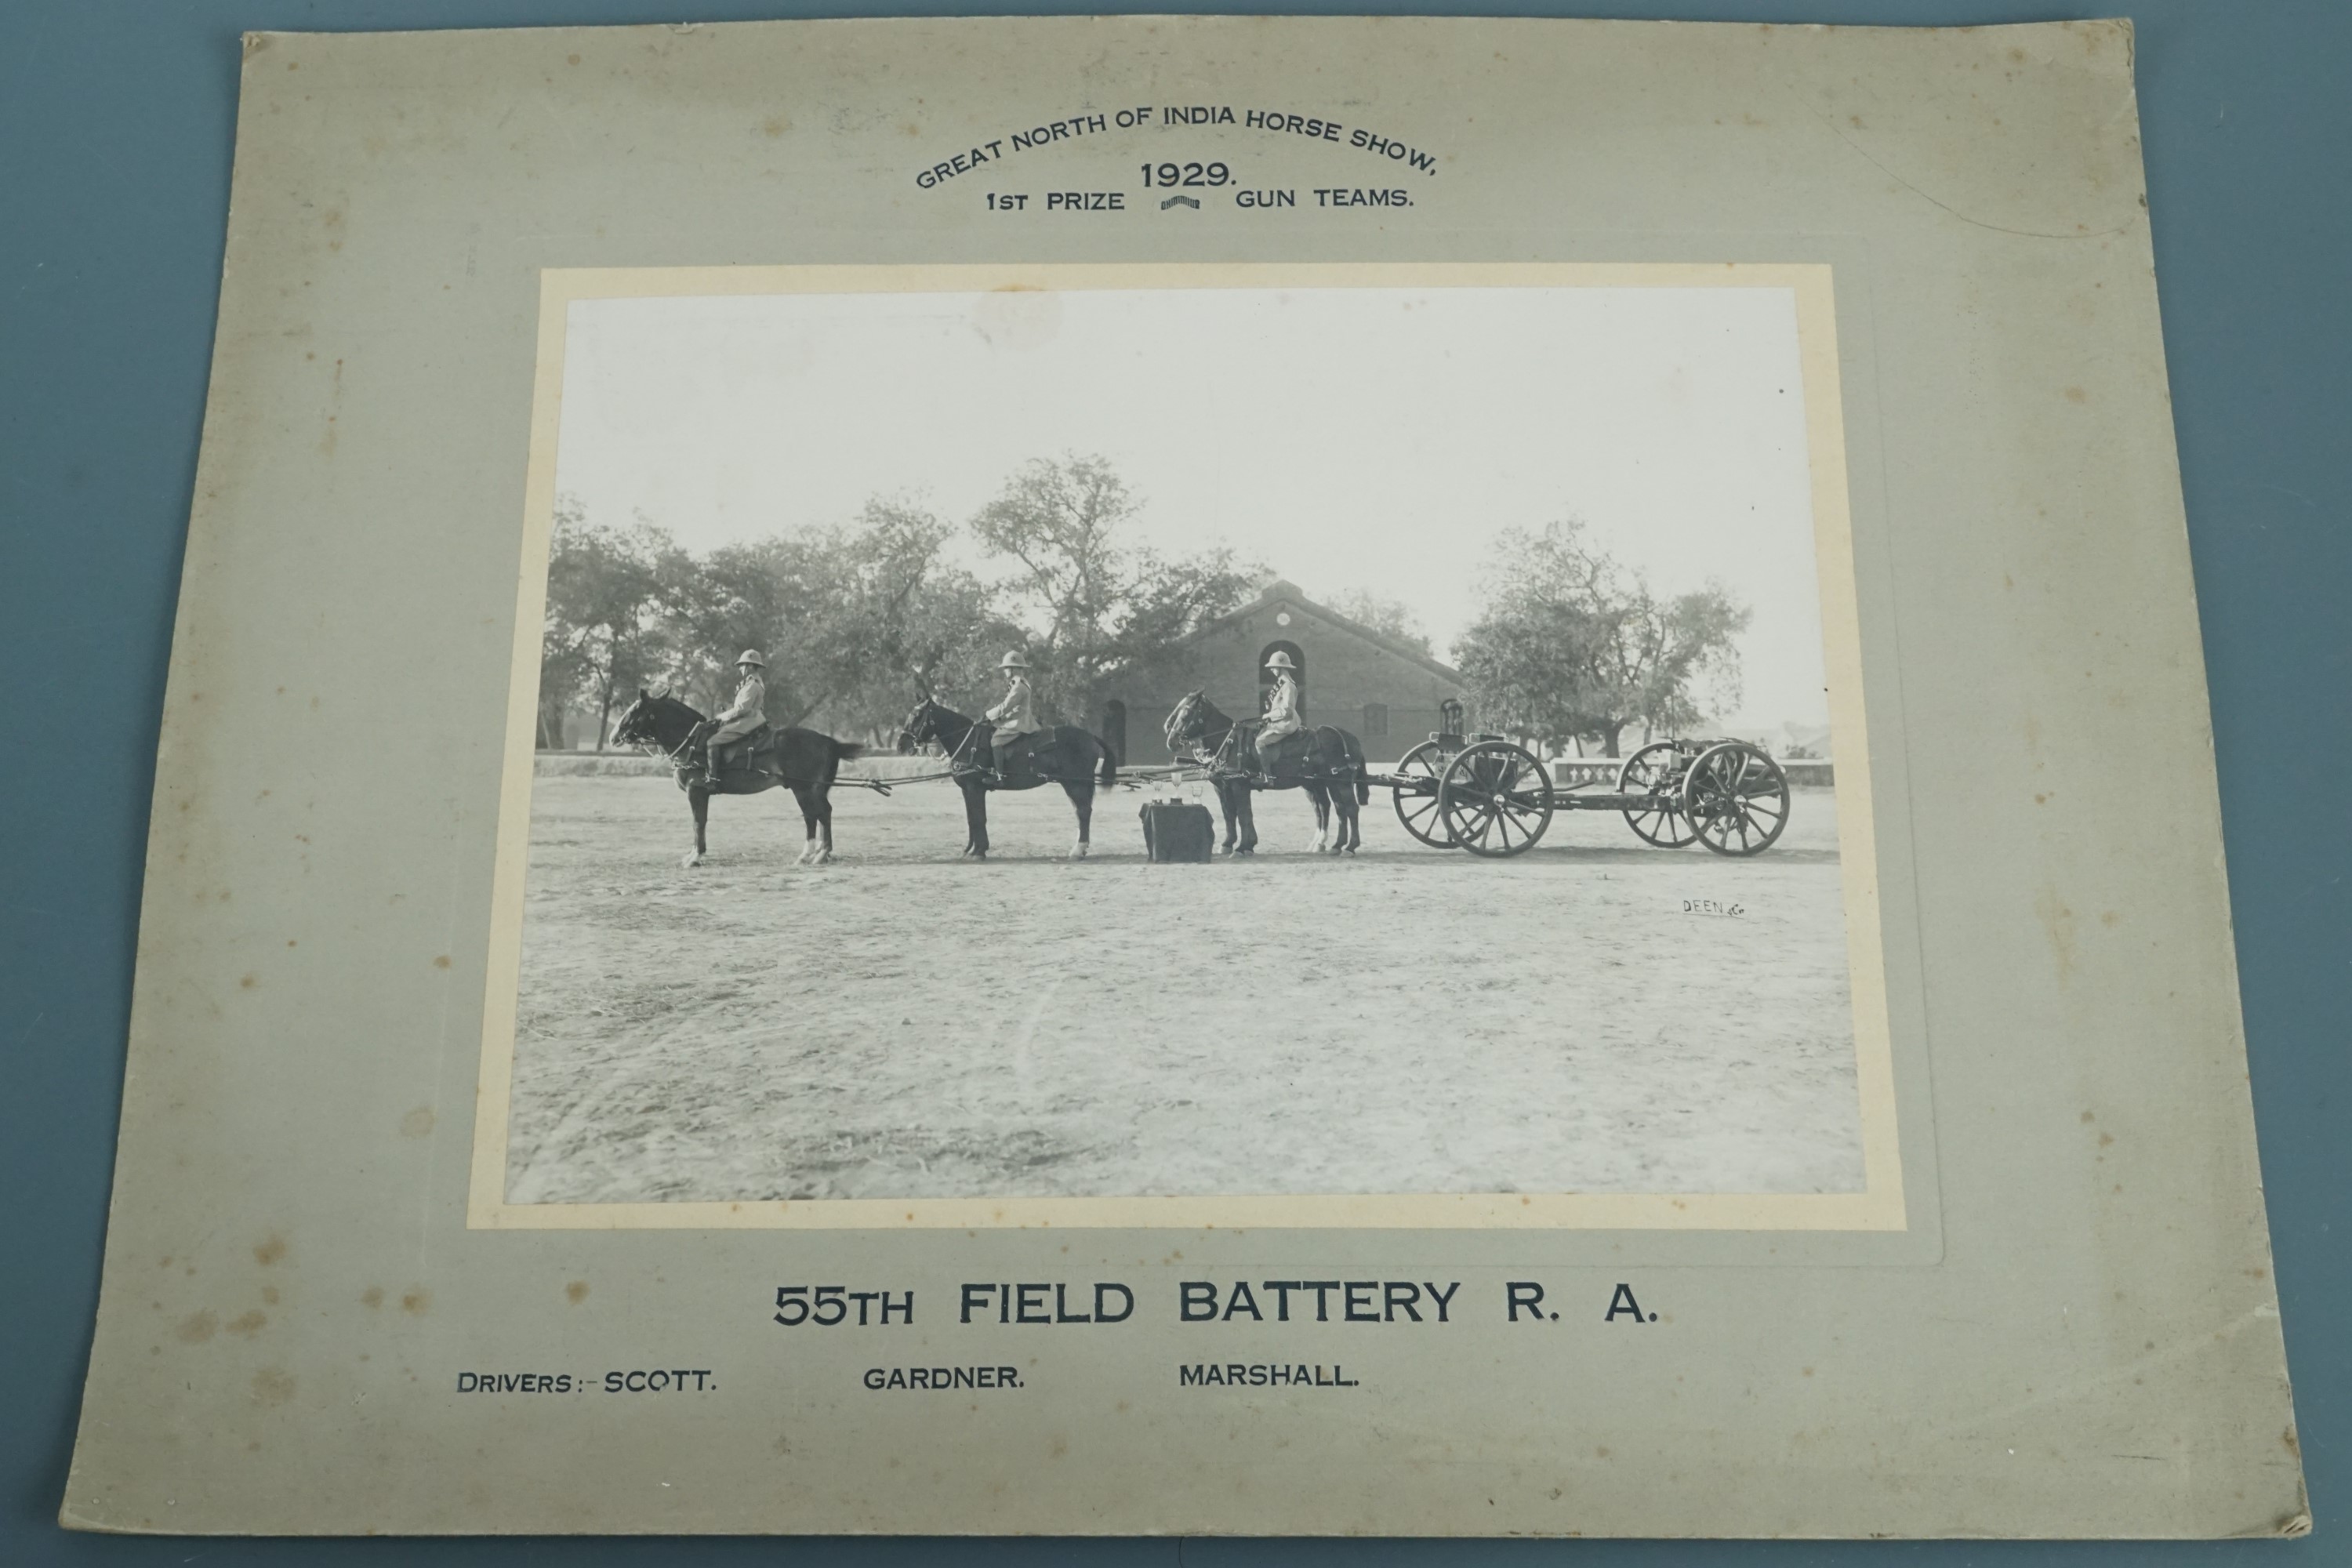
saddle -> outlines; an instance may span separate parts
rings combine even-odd
[[[771,723],[763,722],[747,736],[721,742],[711,748],[711,761],[714,773],[721,774],[740,769],[761,772],[772,772],[758,765],[761,757],[772,752],[775,736]]]
[[[987,738],[995,762],[995,770],[1000,779],[1007,784],[1035,779],[1042,782],[1048,778],[1036,765],[1036,753],[1040,749],[1052,743],[1056,737],[1053,730],[1035,731],[998,742],[992,726]]]
[[[1259,773],[1269,776],[1284,766],[1304,767],[1311,759],[1316,738],[1316,731],[1307,729],[1279,738],[1268,749],[1253,745]]]

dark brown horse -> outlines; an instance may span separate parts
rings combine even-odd
[[[677,786],[687,794],[694,821],[695,847],[681,862],[691,868],[707,855],[708,803],[712,795],[754,795],[782,785],[792,789],[803,816],[807,843],[796,864],[815,866],[834,860],[830,795],[842,761],[861,755],[865,748],[803,729],[762,730],[749,745],[738,742],[716,784],[707,780],[698,763],[707,717],[678,699],[641,689],[614,729],[614,741],[661,752],[675,769]]]
[[[1078,834],[1068,858],[1086,858],[1090,847],[1090,823],[1095,790],[1112,787],[1117,782],[1116,762],[1108,745],[1094,733],[1061,725],[1032,739],[1013,765],[992,774],[980,753],[978,723],[927,697],[913,710],[900,732],[899,752],[910,752],[922,744],[936,743],[947,753],[949,767],[964,797],[969,829],[964,858],[985,859],[990,850],[985,799],[991,790],[1023,791],[1051,783],[1060,784],[1076,810]]]
[[[1309,851],[1353,854],[1361,844],[1360,807],[1370,798],[1364,752],[1355,734],[1326,725],[1292,738],[1291,752],[1300,739],[1306,742],[1303,755],[1284,754],[1270,773],[1258,767],[1254,742],[1263,720],[1234,721],[1196,690],[1183,698],[1167,720],[1166,735],[1172,758],[1204,764],[1217,792],[1226,826],[1223,847],[1227,854],[1253,854],[1258,843],[1251,798],[1255,790],[1300,788],[1307,792],[1316,809],[1317,832]],[[1334,808],[1338,818],[1336,837],[1333,829]]]

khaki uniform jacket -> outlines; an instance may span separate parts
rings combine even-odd
[[[1298,711],[1298,689],[1293,678],[1286,673],[1279,676],[1273,689],[1258,741],[1261,747],[1302,731],[1304,726]]]
[[[1036,712],[1032,687],[1025,678],[1015,677],[1003,701],[988,710],[984,717],[996,726],[994,741],[1000,743],[1025,735],[1039,732],[1044,729]]]
[[[749,674],[744,678],[729,707],[717,716],[719,722],[710,738],[720,742],[740,739],[751,734],[765,721],[764,707],[765,691],[763,680],[756,674]]]

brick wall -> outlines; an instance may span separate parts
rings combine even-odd
[[[1328,621],[1296,600],[1279,597],[1205,635],[1187,648],[1181,663],[1109,693],[1127,706],[1125,759],[1134,766],[1167,763],[1164,721],[1186,691],[1201,688],[1218,707],[1236,718],[1254,717],[1259,712],[1260,654],[1271,644],[1281,641],[1296,647],[1304,664],[1303,694],[1307,720],[1312,724],[1330,724],[1357,734],[1373,763],[1390,763],[1440,727],[1440,703],[1461,694],[1458,683],[1411,658],[1390,651]],[[1366,709],[1375,704],[1386,709],[1386,734],[1369,732]]]

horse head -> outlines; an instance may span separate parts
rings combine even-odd
[[[615,742],[674,752],[704,718],[698,710],[669,695],[667,688],[657,692],[641,689],[614,726],[612,737]]]
[[[1195,690],[1186,694],[1170,713],[1164,726],[1164,734],[1171,756],[1181,756],[1183,745],[1200,737],[1201,730],[1199,712],[1203,696],[1203,691]]]
[[[654,740],[650,732],[650,706],[655,699],[643,688],[622,713],[612,731],[612,741],[621,744],[643,744]]]
[[[933,740],[938,732],[939,708],[926,689],[926,694],[910,713],[900,728],[896,747],[900,755],[910,754],[920,746]]]

